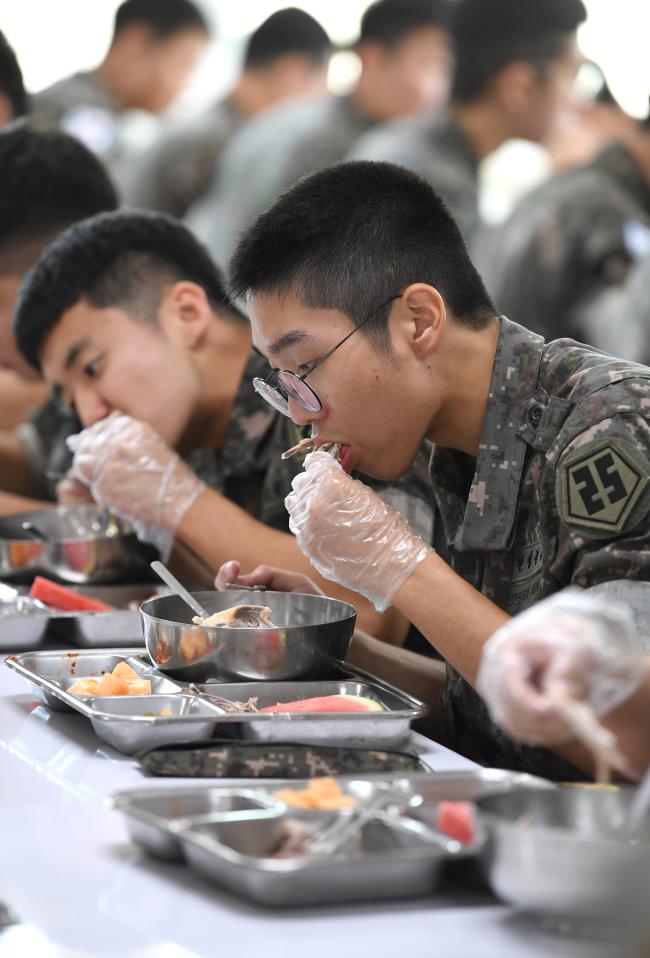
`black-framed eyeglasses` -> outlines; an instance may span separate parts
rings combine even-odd
[[[321,400],[306,379],[352,336],[393,300],[400,298],[401,294],[394,294],[381,304],[335,345],[303,375],[299,376],[291,371],[280,369],[274,369],[265,380],[259,377],[253,378],[253,388],[270,405],[285,416],[290,417],[289,398],[308,412],[317,413],[322,410]]]

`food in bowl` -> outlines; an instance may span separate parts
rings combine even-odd
[[[194,616],[192,620],[195,624],[205,627],[218,628],[276,628],[269,618],[271,611],[269,607],[253,605],[238,605],[222,611],[216,612],[206,617]]]

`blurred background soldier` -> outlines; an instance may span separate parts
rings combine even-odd
[[[314,18],[298,8],[286,8],[271,15],[251,34],[246,45],[241,75],[228,95],[201,116],[172,130],[153,146],[132,168],[122,184],[123,199],[128,204],[183,216],[192,204],[204,194],[212,177],[221,152],[229,140],[244,124],[274,104],[289,97],[324,94],[326,90],[327,69],[331,47],[328,35]]]

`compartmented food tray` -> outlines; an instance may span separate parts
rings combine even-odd
[[[127,645],[144,644],[143,632],[138,608],[139,604],[152,596],[165,594],[165,588],[151,585],[102,586],[73,586],[72,590],[83,596],[95,598],[115,607],[115,611],[99,612],[66,612],[55,610],[25,614],[3,615],[0,605],[0,650],[17,651],[36,648],[46,639],[58,639],[82,648],[123,647]],[[28,595],[29,587],[17,587],[18,592]]]
[[[129,754],[145,749],[177,742],[209,740],[222,728],[228,735],[263,742],[294,742],[380,748],[391,748],[402,743],[408,736],[411,721],[427,713],[425,704],[377,678],[361,671],[338,666],[339,677],[326,682],[211,684],[201,687],[210,694],[194,694],[189,685],[172,679],[154,668],[138,648],[50,652],[45,650],[7,656],[6,664],[25,678],[34,694],[47,706],[58,711],[76,710],[91,721],[98,736],[119,750]],[[342,712],[261,713],[228,711],[209,695],[217,694],[224,702],[245,702],[252,698],[271,704],[331,694],[358,694],[382,704],[382,711]],[[151,682],[151,694],[94,697],[69,693],[70,686],[80,678],[98,678],[114,670],[122,662],[126,662],[139,676]]]
[[[135,789],[117,793],[110,801],[125,817],[130,837],[151,855],[171,861],[184,861],[211,881],[262,905],[287,906],[330,902],[418,896],[432,893],[439,883],[446,862],[478,853],[484,839],[480,828],[471,845],[464,845],[433,831],[438,801],[468,799],[516,788],[547,788],[551,784],[531,776],[491,769],[478,769],[470,771],[362,778],[345,776],[336,779],[343,793],[354,800],[355,807],[337,813],[288,808],[277,794],[286,788],[302,790],[309,783],[294,780],[241,789],[226,786],[172,787],[153,790]],[[343,842],[329,849],[289,848],[288,855],[276,857],[296,821],[308,839],[347,817]],[[394,808],[379,807],[377,799],[387,788]]]

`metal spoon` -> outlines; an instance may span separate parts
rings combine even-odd
[[[24,520],[21,524],[21,529],[29,535],[35,540],[41,542],[48,542],[49,540],[48,536],[32,522],[28,520]]]
[[[173,591],[180,598],[192,609],[194,613],[202,618],[208,618],[208,613],[191,594],[176,578],[162,562],[156,560],[149,565],[152,569]]]

